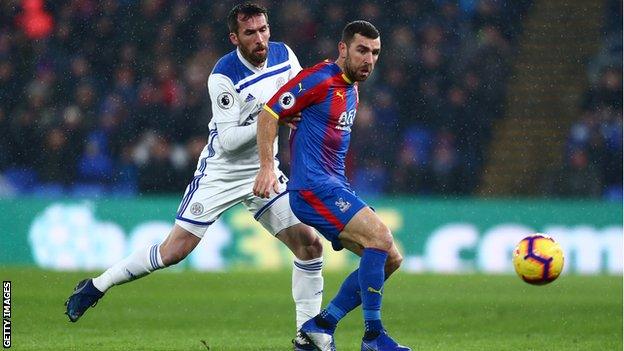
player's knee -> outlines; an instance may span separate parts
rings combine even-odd
[[[385,269],[386,275],[387,276],[391,275],[394,272],[399,269],[402,263],[403,259],[402,255],[395,250],[396,251],[391,251],[391,253],[388,257],[386,261]]]
[[[304,260],[309,260],[321,257],[323,252],[323,248],[322,243],[319,237],[312,232],[313,237],[303,245],[302,246],[299,251],[298,258]]]
[[[163,264],[167,266],[173,265],[178,263],[188,256],[200,241],[200,238],[183,228],[177,225],[175,225],[171,232],[162,243],[159,250]]]
[[[189,253],[183,250],[172,248],[167,245],[161,245],[160,252],[163,263],[166,266],[170,266],[178,263],[184,259]]]
[[[323,246],[320,238],[316,235],[313,236],[315,236],[311,245],[308,246],[308,252],[312,259],[313,258],[317,258],[322,256],[323,252]]]

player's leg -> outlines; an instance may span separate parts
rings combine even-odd
[[[296,321],[296,330],[298,331],[304,322],[312,318],[320,312],[322,302],[323,288],[322,263],[323,263],[322,252],[322,245],[318,236],[312,228],[300,223],[283,230],[279,232],[276,236],[282,242],[292,251],[295,256],[292,268],[292,296],[295,303]],[[298,333],[293,340],[293,346],[295,351],[315,350],[314,346]]]
[[[388,257],[384,269],[385,277],[386,281],[395,271],[399,269],[402,263],[403,258],[398,249],[394,241],[391,248],[388,252]],[[361,257],[365,248],[359,244],[343,238],[339,238],[342,246],[352,252]]]
[[[362,344],[362,350],[409,350],[409,348],[399,345],[387,335],[381,321],[381,309],[384,283],[388,275],[397,270],[402,260],[395,245],[390,231],[381,220],[369,207],[360,210],[348,223],[338,237],[344,241],[353,243],[362,248],[360,265],[357,271],[357,276],[365,324],[365,333]],[[340,300],[346,298],[348,302],[352,302],[354,294],[352,289],[355,285],[355,272],[344,281],[352,280],[350,285],[346,286],[345,291],[339,293],[329,306],[336,305],[340,306]],[[338,313],[348,313],[339,308]]]
[[[93,279],[86,279],[78,283],[72,294],[66,302],[66,312],[71,322],[76,322],[85,312],[89,307],[94,306],[109,288],[143,277],[154,271],[176,263],[183,259],[194,249],[209,226],[219,215],[226,208],[232,204],[214,201],[216,205],[208,206],[208,199],[214,196],[214,186],[204,177],[203,173],[198,172],[187,188],[176,215],[175,225],[163,243],[149,246],[136,251],[129,256],[112,266],[99,276]]]
[[[94,286],[100,291],[105,292],[114,285],[119,285],[145,276],[156,270],[178,263],[188,255],[197,245],[201,239],[187,230],[176,224],[175,224],[168,236],[160,245],[152,245],[136,251],[132,254],[108,269],[99,276],[93,279]]]
[[[360,266],[345,279],[338,293],[316,319],[317,324],[334,328],[344,316],[359,305],[362,304],[365,322],[365,334],[362,344],[362,350],[409,350],[409,348],[399,345],[387,335],[381,321],[381,302],[384,281],[399,268],[402,258],[395,244],[391,243],[390,249],[383,251],[377,248],[386,248],[388,238],[377,240],[373,237],[368,237],[373,230],[391,236],[390,232],[370,208],[366,207],[359,211],[348,224],[339,236],[344,247],[361,256]],[[359,240],[362,236],[364,240]]]
[[[339,250],[343,248],[338,238],[338,234],[342,231],[344,225],[340,217],[345,216],[353,216],[360,209],[366,205],[360,201],[344,201],[346,198],[336,194],[336,189],[326,189],[314,192],[312,191],[290,191],[289,197],[292,210],[302,222],[314,227],[332,242],[334,249]],[[326,320],[320,314],[305,322],[300,329],[299,334],[314,345],[318,350],[335,350],[333,335],[336,327],[336,323],[332,323]],[[359,290],[359,286],[355,285],[353,293],[355,294]],[[352,304],[357,307],[359,302]],[[337,216],[333,211],[338,212]]]
[[[362,303],[359,282],[359,267],[347,277],[343,282],[338,293],[334,298],[320,314],[330,324],[336,325],[343,317]],[[387,280],[393,272],[399,268],[403,258],[394,244],[389,253],[386,262],[384,279]],[[345,248],[361,257],[364,252],[364,248],[356,243],[344,239],[340,241]]]
[[[177,263],[186,257],[199,243],[200,238],[187,230],[176,224],[166,239],[159,245],[151,245],[138,250],[109,268],[98,277],[91,279],[86,279],[78,283],[73,293],[66,302],[66,312],[71,322],[76,322],[88,308],[95,305],[108,289],[115,285],[120,285],[144,277],[152,272]]]
[[[399,267],[402,259],[393,242],[391,233],[372,210],[348,189],[337,188],[332,190],[291,192],[291,203],[294,211],[302,221],[317,228],[327,238],[331,241],[334,247],[340,247],[339,242],[349,249],[361,255],[360,268],[348,276],[337,295],[327,307],[318,316],[304,324],[302,331],[316,343],[315,339],[322,343],[329,337],[333,337],[333,332],[339,320],[362,302],[367,326],[367,339],[378,340],[380,335],[386,336],[381,323],[380,312],[382,287],[386,278]],[[408,350],[397,345],[393,348],[386,343],[381,346],[381,350]],[[323,350],[326,344],[316,345]]]
[[[322,245],[318,236],[314,233],[313,229],[300,223],[283,230],[279,232],[276,236],[282,242],[292,251],[295,256],[292,268],[292,294],[296,309],[296,330],[298,330],[304,322],[319,313],[322,301],[323,286],[322,267],[323,262],[322,253]]]
[[[293,253],[295,257],[293,264],[292,279],[292,295],[295,303],[296,319],[296,330],[298,330],[304,322],[319,313],[322,301],[323,284],[322,269],[322,245],[318,236],[312,228],[301,223],[291,211],[287,193],[282,193],[270,199],[261,199],[254,196],[244,203],[257,220],[272,234],[285,244]],[[297,336],[293,341],[295,350],[313,350],[313,345],[306,345],[306,341]],[[285,191],[285,185],[282,183],[282,190]]]
[[[322,257],[323,246],[319,237],[315,232],[314,229],[302,223],[299,223],[282,230],[274,236],[287,246],[297,259],[302,260],[310,260]]]

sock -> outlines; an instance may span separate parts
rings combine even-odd
[[[359,276],[358,274],[362,303],[362,308],[365,322],[366,334],[365,338],[376,337],[383,329],[381,321],[381,307],[384,281],[385,281],[384,267],[388,255],[386,251],[370,248],[365,248],[360,261]]]
[[[359,280],[358,281],[359,270],[356,270],[349,275],[343,282],[338,293],[325,309],[321,312],[320,316],[323,320],[324,323],[334,328],[340,320],[348,313],[361,304]]]
[[[362,303],[359,281],[359,269],[355,269],[345,280],[336,296],[320,314],[321,322],[326,325],[335,327],[337,324],[343,317]],[[387,280],[388,276],[384,276],[384,280]]]
[[[297,330],[299,330],[302,324],[315,316],[319,313],[322,301],[323,287],[324,280],[321,273],[323,261],[322,257],[309,260],[300,260],[295,258],[293,263],[292,280],[292,294],[296,309],[296,322]]]
[[[160,254],[159,245],[153,245],[137,251],[115,264],[99,276],[93,279],[93,285],[102,292],[105,292],[114,285],[119,285],[142,277],[154,271],[165,267]]]

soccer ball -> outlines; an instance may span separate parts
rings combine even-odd
[[[538,285],[542,285],[547,284],[555,280],[560,274],[563,268],[564,260],[563,252],[559,244],[550,237],[544,234],[533,234],[521,240],[513,251],[513,263],[515,270],[519,277],[529,284]]]

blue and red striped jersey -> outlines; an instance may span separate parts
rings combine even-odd
[[[264,107],[271,115],[278,119],[301,112],[301,120],[290,136],[291,166],[290,179],[288,183],[288,190],[312,189],[321,186],[349,186],[345,173],[345,160],[350,140],[351,128],[355,118],[358,101],[358,91],[357,84],[350,81],[335,62],[325,61],[310,68],[305,69],[280,89],[267,103]]]

